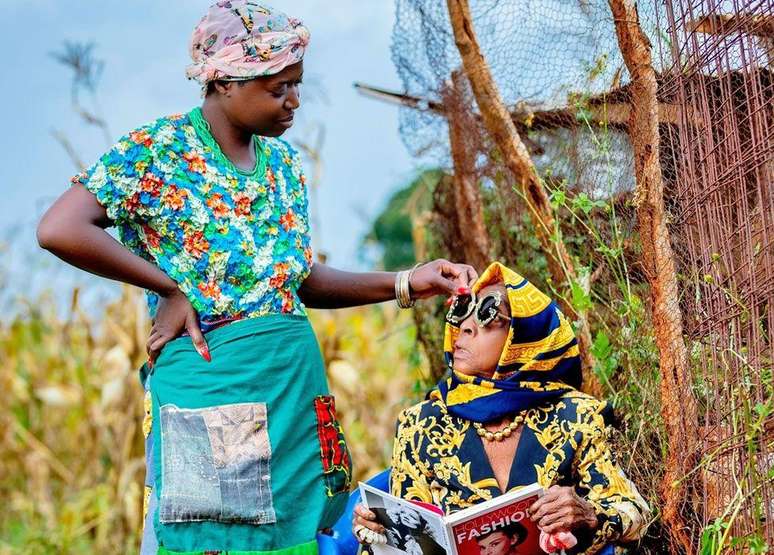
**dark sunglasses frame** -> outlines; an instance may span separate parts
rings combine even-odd
[[[456,295],[445,318],[448,323],[454,326],[459,326],[472,314],[477,325],[482,328],[490,324],[498,318],[506,320],[511,320],[507,316],[498,310],[503,301],[503,294],[499,291],[492,291],[479,299],[473,291],[468,295]],[[488,308],[488,314],[481,314],[484,305],[490,298],[494,298],[494,305]],[[466,305],[462,303],[469,299]]]

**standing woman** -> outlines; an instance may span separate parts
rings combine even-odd
[[[212,6],[192,34],[189,76],[204,87],[204,104],[187,113],[159,119],[128,134],[90,168],[73,179],[73,184],[44,215],[37,232],[40,245],[80,269],[147,289],[153,324],[147,347],[149,360],[140,373],[146,390],[146,513],[142,553],[198,553],[224,551],[302,555],[316,552],[316,532],[333,524],[346,502],[352,476],[349,455],[328,389],[318,345],[306,316],[304,307],[337,308],[396,299],[401,306],[410,306],[415,298],[454,293],[477,278],[472,267],[437,260],[407,272],[347,273],[311,261],[306,189],[298,154],[280,136],[293,125],[309,32],[299,21],[248,0],[222,0]],[[112,225],[117,226],[121,244],[103,230]]]

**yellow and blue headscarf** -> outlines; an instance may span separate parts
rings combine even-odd
[[[581,385],[581,368],[577,340],[570,323],[552,300],[522,276],[499,263],[494,261],[473,285],[472,290],[477,293],[486,286],[501,282],[505,287],[511,313],[510,329],[494,375],[490,379],[470,376],[452,370],[450,377],[441,381],[430,397],[443,400],[451,414],[473,421],[485,423],[544,404]],[[459,327],[446,323],[444,346],[446,362],[452,369],[454,344],[460,332]]]

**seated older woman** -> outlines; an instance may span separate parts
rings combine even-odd
[[[633,541],[643,536],[650,511],[646,503],[616,463],[608,441],[608,430],[604,417],[606,404],[578,391],[581,381],[577,341],[570,325],[555,303],[520,275],[494,262],[474,285],[471,295],[456,297],[447,316],[445,343],[446,359],[453,371],[424,401],[400,413],[395,437],[391,478],[392,494],[410,500],[435,504],[449,514],[537,481],[547,493],[530,508],[530,516],[542,531],[555,536],[570,532],[579,542],[566,553],[594,554],[607,544]],[[355,531],[373,530],[357,536],[361,539],[383,531],[364,506],[356,507]]]

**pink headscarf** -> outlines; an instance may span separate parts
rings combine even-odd
[[[212,5],[194,30],[190,44],[190,52],[193,63],[186,70],[187,78],[196,80],[204,87],[210,82],[216,80],[244,80],[278,73],[288,66],[298,62],[302,59],[310,37],[309,31],[299,20],[250,0],[221,0]]]

